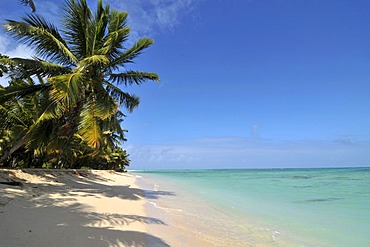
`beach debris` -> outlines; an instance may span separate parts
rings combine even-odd
[[[13,186],[23,186],[23,183],[16,181],[7,181],[3,182],[4,181],[0,182],[0,184],[8,185]]]

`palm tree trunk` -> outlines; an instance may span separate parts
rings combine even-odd
[[[25,140],[24,140],[25,138],[24,137],[22,138],[15,143],[10,150],[5,152],[4,154],[0,159],[0,163],[2,163],[16,151],[24,145],[25,145]]]

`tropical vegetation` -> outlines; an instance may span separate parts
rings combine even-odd
[[[142,83],[149,80],[160,81],[157,73],[137,71],[127,68],[142,51],[154,43],[152,39],[142,38],[135,42],[129,41],[130,29],[127,25],[128,12],[120,12],[105,5],[99,0],[94,14],[84,0],[67,0],[63,8],[63,19],[61,31],[53,24],[40,15],[34,13],[26,15],[19,21],[9,20],[3,25],[6,32],[19,42],[27,45],[35,50],[35,57],[31,59],[19,58],[10,58],[1,54],[0,61],[0,76],[8,74],[10,78],[9,85],[0,89],[0,165],[4,167],[27,167],[72,168],[90,167],[97,169],[124,169],[129,163],[128,155],[122,147],[126,130],[121,126],[127,112],[132,112],[139,104],[139,97],[122,90],[129,85]],[[127,48],[129,42],[134,43]]]

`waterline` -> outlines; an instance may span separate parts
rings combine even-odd
[[[370,168],[350,168],[348,169],[284,169],[262,170],[176,170],[146,171],[137,173],[145,179],[149,177],[155,179],[157,188],[165,188],[181,192],[180,196],[163,201],[159,200],[154,202],[160,207],[182,209],[177,213],[183,215],[189,214],[187,218],[191,219],[190,214],[198,222],[207,222],[202,231],[214,234],[235,240],[241,246],[250,246],[263,243],[267,245],[277,244],[281,246],[370,246],[370,183]],[[189,196],[193,202],[199,200],[196,207],[187,201]]]

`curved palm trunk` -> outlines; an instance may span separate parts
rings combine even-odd
[[[9,151],[6,151],[2,157],[0,159],[0,163],[2,163],[6,160],[16,151],[24,145],[25,145],[25,137],[23,137],[14,144]]]

